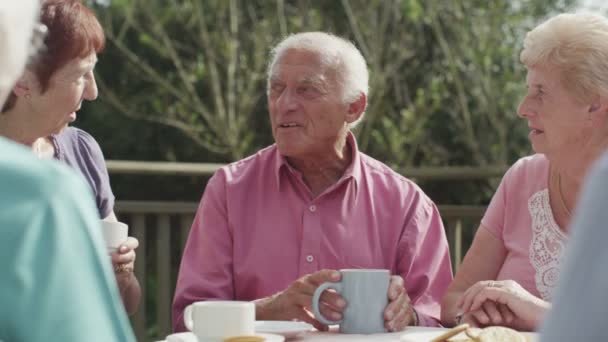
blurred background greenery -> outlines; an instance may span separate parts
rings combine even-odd
[[[575,0],[482,1],[478,0],[190,0],[115,0],[93,5],[105,29],[109,43],[95,71],[101,91],[99,100],[85,105],[75,124],[96,136],[108,159],[203,162],[230,162],[246,156],[271,143],[265,97],[265,72],[269,48],[289,33],[314,30],[329,31],[352,40],[364,54],[371,73],[369,106],[365,120],[356,131],[361,150],[397,169],[409,166],[507,166],[520,157],[530,153],[526,124],[516,116],[516,107],[525,87],[525,69],[517,60],[525,32],[550,14],[566,10],[576,5]],[[113,188],[118,199],[162,200],[198,200],[204,188],[205,179],[187,177],[125,176],[112,176]],[[487,203],[498,180],[485,181],[421,183],[422,188],[438,203],[469,204]]]

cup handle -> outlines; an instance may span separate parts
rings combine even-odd
[[[323,324],[328,325],[340,324],[343,320],[335,321],[331,321],[326,319],[321,313],[319,309],[319,302],[321,294],[327,289],[333,289],[338,292],[342,292],[342,282],[333,283],[335,282],[325,282],[316,289],[313,296],[312,303],[313,308],[313,312],[316,318]]]
[[[193,327],[192,310],[192,305],[189,305],[185,308],[184,313],[184,317],[183,315],[184,323],[185,325],[188,330],[193,331]]]

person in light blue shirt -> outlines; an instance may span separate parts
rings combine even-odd
[[[0,271],[0,341],[135,341],[126,313],[122,304],[104,246],[99,219],[91,191],[78,174],[54,161],[41,161],[25,148],[0,137]]]
[[[541,328],[541,336],[540,341],[608,341],[608,274],[604,267],[608,261],[608,250],[606,243],[608,236],[608,212],[606,208],[608,204],[608,153],[606,153],[594,167],[590,173],[583,189],[571,228],[572,232],[572,238],[565,255],[565,263],[554,298],[553,306]]]
[[[41,161],[24,147],[0,137],[0,271],[0,341],[104,341],[135,341],[107,257],[101,233],[100,222],[91,191],[82,177],[55,161]],[[37,0],[0,1],[0,106],[4,102],[26,63],[33,41],[39,40],[34,30],[39,4]]]

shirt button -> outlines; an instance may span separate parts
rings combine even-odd
[[[308,262],[310,263],[314,261],[314,257],[311,255],[310,255],[306,256],[307,263]]]
[[[309,208],[309,209],[311,212],[315,212],[316,211],[316,207],[315,205],[311,205]]]

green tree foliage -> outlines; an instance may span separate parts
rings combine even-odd
[[[96,8],[108,38],[107,52],[101,56],[97,75],[103,103],[88,110],[120,113],[105,121],[112,122],[112,132],[124,138],[106,148],[106,153],[124,158],[193,161],[233,161],[273,142],[268,127],[265,97],[265,71],[269,49],[286,34],[303,31],[323,30],[347,37],[359,47],[368,62],[371,75],[369,105],[365,119],[356,132],[361,149],[394,167],[454,165],[507,165],[530,151],[525,124],[516,114],[517,105],[525,87],[525,70],[518,58],[525,32],[549,15],[570,8],[575,0],[482,1],[478,0],[447,1],[441,0],[293,0],[113,0],[109,6]],[[477,194],[466,200],[470,203],[485,199],[490,190],[480,192],[475,184]],[[446,201],[461,202],[457,198],[445,197]],[[98,125],[99,121],[88,119],[91,126]]]

